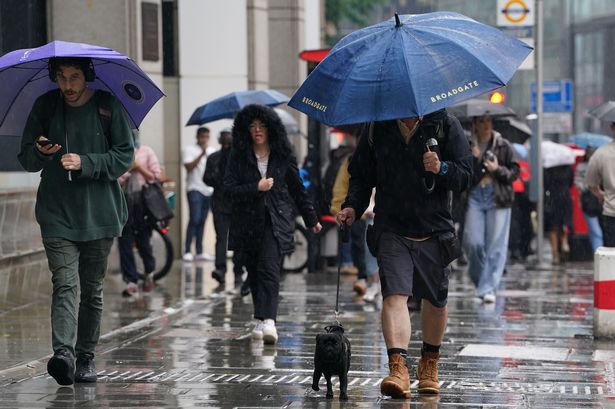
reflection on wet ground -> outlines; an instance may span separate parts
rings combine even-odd
[[[107,407],[154,407],[159,408],[268,407],[347,408],[370,407],[400,408],[423,407],[603,407],[615,404],[615,348],[610,341],[594,341],[592,335],[593,284],[591,265],[581,265],[550,271],[531,270],[521,265],[509,266],[504,285],[494,305],[484,305],[474,299],[471,285],[463,273],[457,271],[451,281],[449,324],[443,346],[440,370],[441,396],[419,396],[413,381],[411,401],[383,399],[379,394],[379,384],[386,371],[386,354],[379,324],[380,305],[365,303],[351,292],[354,276],[342,276],[340,317],[352,346],[352,362],[349,377],[349,402],[338,401],[339,387],[334,386],[334,400],[325,400],[323,387],[318,393],[311,390],[315,336],[334,319],[336,274],[290,274],[283,277],[278,327],[280,338],[277,346],[267,346],[250,338],[251,298],[238,296],[231,273],[227,276],[228,288],[219,288],[211,278],[212,263],[186,265],[170,274],[178,279],[161,285],[149,301],[126,303],[113,295],[120,287],[110,277],[106,297],[107,315],[106,332],[172,306],[175,313],[145,321],[131,329],[117,331],[105,339],[97,359],[100,379],[99,384],[60,388],[40,368],[0,389],[0,407],[22,408]],[[46,300],[24,312],[12,338],[26,337],[30,341],[13,344],[8,356],[17,356],[23,348],[39,357],[47,353],[48,336],[41,327],[38,336],[27,336],[47,307]],[[420,347],[419,312],[413,315],[413,338],[409,348],[413,372]]]

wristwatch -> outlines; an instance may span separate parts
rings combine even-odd
[[[440,170],[438,174],[438,176],[442,176],[446,174],[448,170],[448,166],[447,162],[441,162],[441,165]]]

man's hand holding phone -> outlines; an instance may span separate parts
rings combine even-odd
[[[61,145],[57,144],[55,144],[50,140],[43,136],[42,136],[37,139],[36,147],[38,151],[45,155],[51,155],[55,153],[61,149]]]

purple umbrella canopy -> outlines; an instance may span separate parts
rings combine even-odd
[[[0,82],[2,89],[0,96],[0,135],[22,135],[27,118],[35,100],[48,91],[58,87],[56,83],[51,81],[48,69],[48,62],[50,57],[87,57],[92,59],[96,80],[87,83],[90,88],[104,90],[112,93],[122,103],[132,127],[137,128],[153,106],[164,94],[156,85],[137,65],[134,61],[122,54],[107,47],[78,43],[54,41],[38,48],[15,50],[0,57]]]

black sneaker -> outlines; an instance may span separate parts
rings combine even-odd
[[[224,284],[225,282],[225,273],[217,269],[212,272],[212,278],[213,278],[220,284]]]
[[[97,375],[94,360],[94,354],[90,353],[78,353],[76,361],[75,382],[84,383],[92,383],[97,381]]]
[[[53,377],[59,385],[71,385],[74,383],[75,373],[74,355],[66,348],[60,348],[55,352],[53,357],[48,361],[47,368],[49,375]]]

